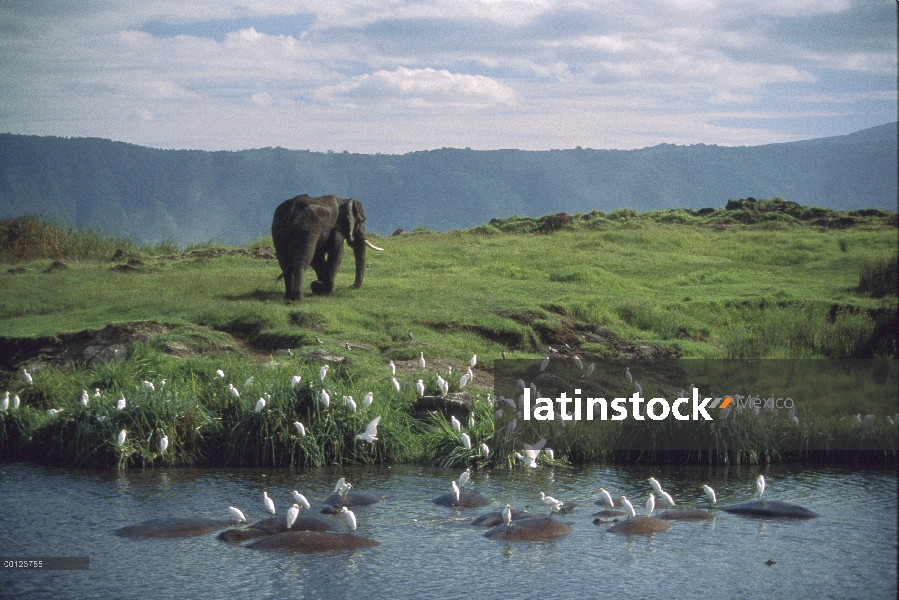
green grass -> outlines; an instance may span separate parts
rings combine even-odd
[[[509,358],[541,358],[551,347],[587,357],[616,357],[621,344],[656,346],[682,358],[896,358],[895,213],[811,209],[776,200],[737,204],[702,216],[690,211],[588,213],[549,230],[542,220],[515,217],[466,231],[422,232],[372,240],[386,252],[369,252],[364,286],[353,291],[353,253],[347,253],[332,297],[307,296],[302,303],[285,303],[276,260],[248,250],[201,244],[179,253],[171,246],[137,247],[129,242],[31,220],[4,221],[5,245],[0,243],[0,336],[5,348],[15,348],[20,341],[126,322],[148,321],[166,324],[166,331],[135,347],[126,360],[97,367],[40,365],[35,387],[24,389],[15,371],[0,373],[0,389],[21,390],[24,409],[3,416],[0,444],[4,456],[23,456],[26,449],[40,447],[42,461],[84,465],[127,466],[176,464],[313,465],[343,462],[428,460],[445,464],[512,464],[511,452],[527,440],[493,430],[492,407],[478,403],[474,449],[465,453],[443,419],[412,419],[414,375],[406,375],[402,394],[393,392],[384,364],[424,356],[461,365],[475,352],[484,366],[506,351]],[[379,405],[383,439],[371,449],[353,440],[371,413],[348,414],[343,407],[323,412],[315,401],[316,388],[288,389],[289,376],[302,372],[304,384],[315,379],[320,361],[303,358],[311,349],[349,356],[336,378],[332,396],[352,395],[358,402],[369,388],[387,403]],[[624,459],[665,432],[636,432],[624,439],[600,427],[570,432],[556,451],[570,461]],[[726,437],[726,460],[766,460],[795,455],[788,442],[763,442],[768,454],[744,449],[743,436]],[[252,374],[261,386],[235,404],[212,374],[218,367],[239,387]],[[104,399],[84,410],[76,400],[82,389],[100,388]],[[119,393],[126,394],[133,413],[110,409]],[[272,396],[264,415],[252,412],[259,393]],[[290,433],[296,419],[316,433],[302,439]],[[263,368],[282,347],[297,350],[295,358],[275,357],[277,366]],[[146,392],[141,381],[169,380],[163,391]],[[162,430],[172,443],[165,456],[156,451]],[[496,450],[487,462],[477,455],[481,441]],[[113,444],[121,427],[130,432],[125,449]],[[55,420],[46,419],[48,408],[65,408]],[[474,385],[471,389],[483,400],[491,390]],[[420,375],[435,388],[432,370]],[[271,243],[262,238],[248,248]],[[708,458],[698,449],[690,456]]]

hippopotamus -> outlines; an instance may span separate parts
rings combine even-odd
[[[707,520],[715,518],[715,514],[714,511],[694,509],[686,509],[682,510],[666,510],[658,514],[658,518],[665,520]]]
[[[607,531],[616,533],[635,534],[649,534],[668,531],[672,525],[666,521],[652,517],[640,516],[617,522],[608,528]]]
[[[219,540],[231,542],[239,542],[261,537],[282,533],[287,531],[286,515],[276,515],[253,524],[245,528],[231,529],[221,532],[218,536]],[[314,516],[301,515],[297,518],[289,531],[331,531],[335,529],[332,523],[324,519]]]
[[[471,524],[476,526],[493,527],[503,523],[502,511],[493,511],[477,517]],[[539,516],[530,512],[513,508],[511,511],[511,517],[513,521],[530,518],[539,518]]]
[[[234,524],[235,520],[212,519],[196,517],[172,517],[170,518],[159,518],[146,521],[136,525],[127,526],[116,530],[114,534],[122,537],[139,538],[182,537],[193,536],[208,533],[219,530]]]
[[[353,550],[364,547],[378,546],[380,542],[352,534],[341,534],[317,531],[290,531],[265,537],[250,543],[245,547],[262,550],[298,552],[308,553],[341,550]]]
[[[342,507],[352,508],[358,506],[367,506],[381,501],[384,497],[367,492],[351,489],[345,497],[335,492],[328,496],[325,500],[327,507],[320,512],[327,514],[335,514],[339,512]]]
[[[818,514],[810,510],[800,506],[781,501],[757,500],[738,504],[721,507],[721,510],[729,513],[760,517],[785,518],[794,518],[805,519],[818,517]]]
[[[448,493],[435,498],[432,502],[441,506],[463,508],[478,508],[490,505],[494,501],[474,490],[465,490],[460,493],[459,500],[455,500],[453,493]]]
[[[483,535],[487,538],[512,541],[528,541],[552,539],[569,535],[573,530],[570,524],[547,517],[538,517],[515,520],[508,526],[502,523],[494,527]]]

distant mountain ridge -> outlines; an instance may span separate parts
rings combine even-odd
[[[229,244],[243,244],[269,232],[273,211],[280,202],[298,194],[352,196],[364,203],[369,231],[385,234],[421,226],[442,231],[481,225],[496,217],[631,208],[639,211],[723,206],[728,199],[781,197],[803,204],[838,209],[877,208],[896,211],[899,188],[897,181],[897,122],[841,136],[751,147],[679,146],[667,144],[631,151],[581,149],[544,151],[443,149],[395,155],[312,152],[271,148],[226,152],[156,149],[95,138],[66,138],[0,134],[0,218],[34,214],[146,242],[171,239],[180,244],[216,239]]]

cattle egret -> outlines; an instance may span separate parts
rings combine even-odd
[[[470,360],[470,367],[473,368],[476,366],[477,362],[477,356],[475,353]]]
[[[438,374],[437,377],[437,383],[440,390],[441,396],[445,396],[448,393],[449,387],[448,383]]]
[[[345,396],[344,399],[346,405],[351,413],[355,413],[357,409],[357,406],[352,396]]]
[[[790,419],[793,424],[798,426],[799,424],[799,417],[794,415]],[[889,421],[889,416],[888,419]]]
[[[225,376],[223,370],[219,369],[216,370],[216,375],[221,378],[224,378]]]
[[[515,452],[514,455],[515,458],[521,461],[529,467],[533,468],[537,468],[536,462],[524,456],[518,452]]]
[[[33,385],[33,379],[31,375],[29,374],[25,368],[22,368],[21,373],[26,385]]]
[[[626,367],[626,377],[629,383],[633,383],[633,377],[628,367]]]
[[[564,503],[550,496],[546,496],[544,492],[540,492],[539,496],[542,502],[550,507],[550,519],[554,511],[555,512],[558,512],[563,504]]]
[[[468,481],[470,477],[470,468],[463,472],[460,476],[458,480],[458,485],[461,490],[464,486]]]
[[[356,519],[354,513],[344,506],[339,513],[343,514],[351,532],[356,530],[357,526]]]
[[[297,386],[301,381],[302,377],[298,375],[294,375],[291,379],[291,388],[296,388]]]
[[[466,373],[461,376],[460,379],[459,385],[460,389],[465,387],[470,379],[470,376]]]
[[[356,439],[372,444],[377,440],[377,429],[381,416],[378,416],[367,424],[366,427],[365,432],[356,436]]]
[[[259,399],[255,406],[254,411],[257,413],[261,412],[264,408],[266,404],[266,402],[265,398],[259,398]]]
[[[20,404],[20,399],[18,395],[14,395],[12,407],[13,407],[13,410],[17,410],[19,408]]]
[[[97,398],[101,397],[101,393],[99,388],[95,388],[94,392],[93,397]]]
[[[396,366],[394,362],[392,361],[390,361],[389,365],[392,377],[393,376],[396,374]]]
[[[65,409],[57,409],[53,408],[47,410],[48,418],[52,420],[57,415]]]
[[[320,396],[320,401],[325,408],[329,407],[330,401],[330,396],[325,389],[321,389]]]
[[[856,426],[860,426],[862,422],[861,414],[860,413],[852,416],[852,420]]]
[[[632,517],[636,517],[636,513],[631,503],[625,496],[621,496],[620,499],[623,506],[627,509],[629,514],[629,518]]]
[[[343,483],[336,492],[340,495],[344,502],[346,502],[346,498],[349,492],[352,488],[352,485],[349,483]]]
[[[169,444],[169,440],[165,434],[164,433],[159,442],[160,454],[164,454],[165,453],[167,449]]]
[[[665,508],[667,509],[675,506],[675,503],[672,497],[669,493],[662,491],[659,495],[659,501],[665,504]]]
[[[118,410],[122,410],[126,408],[126,399],[123,397],[121,397],[117,400],[116,407]]]
[[[423,397],[425,392],[425,387],[422,379],[419,379],[416,384],[416,390],[419,396],[419,397]]]
[[[88,406],[89,398],[88,392],[84,389],[81,395],[80,401],[83,406]]]
[[[453,429],[457,431],[461,431],[461,424],[459,420],[454,416],[451,416],[451,418],[450,422]]]
[[[329,365],[325,365],[320,368],[319,376],[321,381],[324,381],[330,367]]]
[[[364,396],[363,401],[363,405],[366,409],[368,407],[372,404],[373,400],[373,392],[370,391]]]
[[[292,497],[296,500],[299,505],[308,510],[311,509],[311,505],[308,501],[305,496],[301,494],[297,491],[292,491],[291,493]]]
[[[590,363],[587,368],[587,369],[586,373],[587,377],[591,376],[595,369],[595,365],[594,363]]]
[[[614,508],[614,503],[612,498],[609,492],[603,488],[600,488],[598,491],[600,492],[601,498],[605,506],[609,509]]]
[[[298,434],[300,437],[304,437],[306,434],[305,428],[301,422],[298,421],[293,423],[296,429]]]
[[[426,361],[423,355],[423,351],[420,354],[419,364],[421,369],[424,369],[426,366]]]
[[[634,382],[635,389],[637,393],[642,395],[643,392],[642,387],[638,382]]]
[[[243,523],[248,522],[241,510],[234,507],[229,507],[229,513],[236,518],[238,522]]]
[[[125,431],[124,429],[119,432],[117,440],[118,446],[123,446],[125,443],[127,436],[126,429]]]
[[[863,420],[862,423],[862,427],[866,427],[870,426],[873,422],[875,418],[874,415],[866,415]]]
[[[451,485],[451,487],[454,498],[454,501],[458,502],[460,498],[460,489],[456,482],[452,480]]]
[[[245,388],[249,388],[254,382],[254,377],[250,376],[245,382]]]
[[[468,424],[469,429],[474,429],[475,425],[475,418],[473,413],[469,415],[469,419]]]
[[[582,360],[579,356],[575,355],[573,359],[579,370],[583,370],[583,364]]]
[[[714,489],[707,485],[702,485],[701,488],[704,492],[707,499],[710,505],[716,504],[716,497]]]
[[[394,377],[392,377],[392,383],[397,393],[398,392],[399,392],[401,388],[399,381]]]
[[[466,450],[470,450],[472,447],[470,438],[466,433],[462,433],[461,436],[461,441],[463,446]]]
[[[542,360],[540,367],[541,372],[542,371],[546,371],[545,370],[548,365],[549,361],[549,357],[546,357],[546,358]]]
[[[480,447],[480,454],[485,457],[489,455],[489,447],[484,443],[482,443]]]
[[[651,517],[655,507],[655,501],[654,494],[650,493],[646,503],[646,512],[648,517]]]
[[[502,515],[503,521],[507,527],[511,525],[512,519],[511,505],[507,504],[503,510]]]
[[[346,481],[344,477],[341,477],[336,483],[334,490],[335,493],[339,493],[342,488],[346,485]]]
[[[10,392],[6,391],[3,396],[2,400],[0,400],[0,412],[7,412],[9,405],[9,393]]]
[[[268,496],[266,491],[263,492],[264,498],[263,498],[265,509],[266,511],[275,516],[276,511],[274,503],[272,499]]]
[[[765,490],[765,481],[763,476],[759,475],[756,481],[756,488],[758,496],[760,500]]]
[[[229,383],[228,385],[228,389],[231,394],[234,398],[239,398],[240,394],[238,390],[233,386],[234,385]]]
[[[287,510],[286,520],[287,530],[291,530],[290,529],[296,520],[299,514],[300,510],[298,504],[294,504]]]
[[[662,488],[660,484],[655,478],[651,477],[647,479],[655,492],[657,494],[661,495],[662,491]]]
[[[319,337],[315,337],[316,341],[319,344],[323,344],[324,342]]]

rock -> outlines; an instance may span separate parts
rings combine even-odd
[[[377,546],[380,542],[352,534],[342,534],[314,531],[291,531],[268,536],[250,543],[246,547],[261,550],[298,552],[309,553],[339,550],[354,550],[359,548]]]
[[[760,517],[783,518],[798,518],[805,519],[818,517],[818,514],[806,508],[781,501],[773,501],[757,500],[738,504],[721,507],[721,510],[729,513]]]
[[[476,526],[493,527],[504,523],[501,510],[487,513],[476,518],[471,524]],[[511,512],[512,519],[513,521],[530,518],[541,518],[537,515],[526,511],[512,508]]]
[[[202,518],[157,518],[135,525],[123,527],[115,531],[115,535],[122,537],[139,538],[182,537],[193,536],[212,532],[234,524],[234,520],[221,520]]]
[[[431,501],[439,506],[462,508],[478,508],[490,505],[494,501],[474,490],[465,490],[460,493],[460,497],[457,502],[452,493],[447,493]]]
[[[484,534],[486,538],[513,541],[528,541],[552,539],[569,535],[573,530],[571,525],[562,521],[545,517],[539,517],[514,521],[507,527],[503,522]]]
[[[641,516],[617,522],[606,530],[613,533],[636,534],[649,534],[668,531],[671,527],[670,523],[661,519],[650,517]]]

